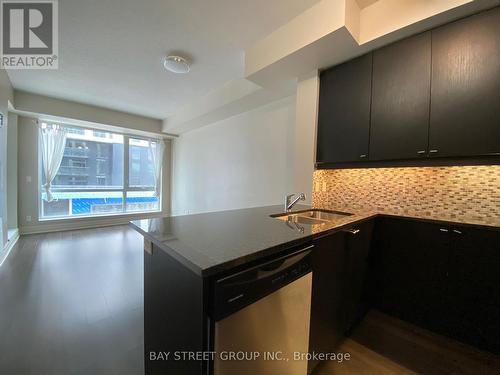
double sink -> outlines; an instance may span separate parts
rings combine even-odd
[[[283,213],[270,215],[273,218],[287,222],[308,225],[323,225],[331,223],[351,215],[353,214],[338,211],[334,211],[318,209],[311,209],[309,210]]]

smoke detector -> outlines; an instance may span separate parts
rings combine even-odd
[[[189,61],[185,58],[180,56],[176,56],[170,55],[172,56],[166,56],[163,61],[163,66],[164,64],[165,69],[173,73],[180,74],[185,74],[189,72],[190,70],[190,65]]]

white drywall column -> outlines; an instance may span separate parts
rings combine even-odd
[[[310,203],[312,192],[312,180],[314,169],[317,121],[318,113],[319,91],[319,79],[318,72],[314,71],[299,80],[297,87],[296,104],[296,120],[294,142],[293,186],[293,192],[305,192],[307,197],[307,202]]]
[[[8,103],[13,101],[13,90],[8,76],[5,70],[0,69],[0,112],[3,113],[4,119],[3,117],[4,125],[0,129],[0,254],[7,242],[7,200],[8,202],[7,193],[7,166],[6,162],[7,156],[7,133],[8,111]]]

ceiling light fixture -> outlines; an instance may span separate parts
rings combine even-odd
[[[180,56],[176,56],[170,55],[172,56],[166,56],[164,59],[163,64],[165,68],[169,71],[173,73],[180,74],[185,74],[189,72],[190,70],[190,65],[189,61],[185,58]]]

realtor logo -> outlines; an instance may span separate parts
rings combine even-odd
[[[58,23],[57,0],[23,1],[1,0],[1,19],[2,23],[1,50],[1,67],[5,69],[58,69]]]

